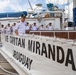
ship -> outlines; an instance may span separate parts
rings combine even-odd
[[[46,10],[42,11],[39,10],[37,14],[35,11],[33,11],[29,0],[28,1],[31,8],[31,11],[27,10],[27,13],[25,12],[20,12],[20,15],[23,13],[27,14],[28,13],[28,16],[26,20],[27,22],[32,23],[36,22],[39,25],[43,24],[46,25],[51,22],[53,25],[53,30],[51,31],[26,31],[26,34],[21,36],[9,34],[1,34],[1,38],[2,46],[0,49],[0,52],[3,56],[9,63],[18,73],[19,74],[11,74],[14,75],[76,75],[76,42],[76,33],[75,29],[76,21],[76,0],[73,0],[74,9],[73,10],[74,18],[74,22],[70,24],[69,22],[68,25],[68,29],[70,30],[63,30],[62,27],[61,23],[63,24],[65,19],[64,14],[64,10],[54,11],[51,9]],[[13,22],[17,22],[20,21],[20,18],[10,18],[12,13],[8,13],[6,14],[7,18],[2,18],[1,17],[0,22],[4,23],[8,23],[8,21],[12,24]],[[37,4],[38,7],[40,7],[43,5],[41,4]],[[17,12],[13,14],[17,14],[14,16],[17,16],[18,12]],[[35,15],[33,16],[35,17],[31,17],[31,14]],[[60,16],[56,16],[57,13]],[[73,25],[73,26],[70,25],[74,24]],[[50,17],[48,16],[51,15]],[[52,7],[52,4],[51,5]],[[47,13],[49,14],[46,14]]]

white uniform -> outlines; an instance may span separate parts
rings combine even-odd
[[[37,26],[32,26],[32,30],[37,30],[38,29]]]
[[[48,30],[48,27],[45,27],[45,30]]]
[[[53,30],[53,28],[54,27],[50,26],[49,25],[48,30]]]
[[[13,34],[15,34],[15,32],[16,26],[11,27],[13,28]]]
[[[4,34],[4,28],[1,28],[1,33]]]
[[[18,35],[22,35],[25,34],[25,30],[27,30],[25,28],[26,22],[21,22],[17,24],[16,25],[15,30],[18,30]]]
[[[39,30],[45,30],[45,28],[44,27],[40,27]]]
[[[65,29],[65,30],[69,30],[67,26]]]
[[[26,28],[26,30],[30,30],[30,26],[25,26]]]
[[[6,29],[6,33],[9,34],[11,33],[11,27],[7,27]]]

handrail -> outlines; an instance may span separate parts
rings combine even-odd
[[[71,40],[76,40],[76,35],[75,35],[76,34],[76,31],[30,31],[29,34],[32,34],[33,33],[34,34],[42,35],[42,36],[52,36],[52,37],[64,38],[64,39],[71,39]],[[61,33],[67,33],[62,35],[62,36]],[[47,33],[50,33],[50,34],[47,34]],[[75,35],[75,36],[72,36],[72,35]],[[46,33],[45,35],[44,33]],[[59,35],[58,33],[60,33]],[[51,34],[52,33],[52,34]]]
[[[0,65],[0,68],[5,72],[9,74],[16,75],[20,75],[12,72],[10,72],[5,69]]]

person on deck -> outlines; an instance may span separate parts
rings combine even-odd
[[[45,30],[48,31],[48,26],[47,27],[46,25]]]
[[[39,28],[39,30],[45,30],[44,25],[41,25]]]
[[[26,20],[26,16],[27,15],[23,14],[21,16],[21,21],[20,22],[16,24],[15,31],[15,32],[17,35],[21,35],[25,34],[26,29],[25,26],[26,28],[25,24],[26,26],[25,18]]]
[[[16,23],[14,23],[12,28],[13,32],[14,35],[15,33]]]
[[[4,34],[4,25],[1,25],[1,33]]]
[[[30,26],[28,22],[26,24],[26,30],[30,30]]]
[[[9,23],[6,28],[6,34],[11,34],[11,27]]]
[[[32,27],[33,32],[34,31],[38,30],[38,26],[37,28],[36,24],[35,22],[33,26]]]
[[[48,28],[48,30],[53,30],[52,23],[49,23]]]

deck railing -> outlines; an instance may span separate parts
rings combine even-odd
[[[71,39],[75,40],[76,38],[76,31],[26,31],[27,34],[33,34],[43,36],[55,37],[60,38],[67,39]]]

